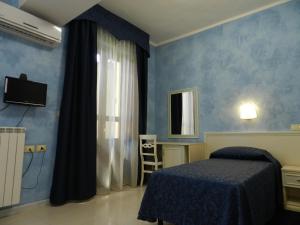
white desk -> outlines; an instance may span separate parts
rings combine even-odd
[[[285,166],[283,167],[282,168],[282,174],[284,201],[285,209],[293,211],[300,212],[300,167],[296,166]]]
[[[171,142],[157,142],[158,145],[162,146],[162,151],[163,167],[165,168],[192,162],[196,161],[203,160],[205,156],[205,144],[203,143],[193,143]]]

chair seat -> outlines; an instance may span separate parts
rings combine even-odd
[[[153,166],[157,165],[161,165],[164,163],[162,162],[156,162],[158,163],[148,161],[144,161],[143,164],[146,165],[152,165]]]

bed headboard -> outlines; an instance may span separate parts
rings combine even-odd
[[[206,148],[205,155],[207,159],[211,153],[219,149],[224,147],[235,146],[246,146],[260,148],[264,149],[271,153],[283,166],[287,165],[291,165],[300,166],[300,132],[285,132],[209,132],[205,133],[205,138]]]

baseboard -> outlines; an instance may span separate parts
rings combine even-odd
[[[48,205],[49,203],[49,199],[45,199],[47,200],[43,200],[26,204],[14,206],[12,207],[1,209],[0,210],[0,218],[1,218],[17,214],[28,208],[33,207],[44,205]]]

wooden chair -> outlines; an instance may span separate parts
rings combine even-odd
[[[163,164],[162,160],[158,160],[157,147],[157,136],[155,135],[140,135],[140,147],[141,167],[141,177],[140,186],[143,186],[144,178],[144,174],[146,173],[150,173],[150,174],[154,171],[158,170]],[[148,169],[150,166],[153,169]],[[144,168],[147,166],[148,168]]]

